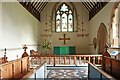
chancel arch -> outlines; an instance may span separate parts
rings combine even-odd
[[[97,41],[98,47],[98,54],[102,54],[104,51],[105,45],[107,42],[107,34],[108,36],[107,31],[105,24],[103,23],[101,23],[98,30],[97,36],[98,42]]]

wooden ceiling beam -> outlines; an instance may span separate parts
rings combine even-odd
[[[29,2],[20,2],[20,4],[26,8],[34,17],[40,21],[40,13],[34,8],[33,3]],[[27,4],[26,5],[26,3],[27,3]]]
[[[48,2],[48,0],[45,0],[41,1],[41,2],[38,8],[39,12],[42,6],[43,6],[45,2]]]
[[[46,2],[42,2],[42,3],[39,8],[38,11],[39,9],[39,13],[40,12],[45,3]]]
[[[86,6],[86,5],[83,1],[82,4],[86,7],[88,11],[89,11],[91,10],[87,7],[89,6]]]
[[[41,7],[43,6],[44,2],[40,2],[42,3],[39,5],[38,11],[40,11]]]
[[[21,2],[18,2],[25,7],[29,12],[39,20],[40,20],[40,16],[39,18],[40,14],[47,4],[48,2],[48,0],[28,0],[31,2],[26,2],[26,0],[17,0]],[[97,14],[106,4],[106,2],[98,2],[95,0],[81,0],[83,5],[84,5],[89,12],[89,20]],[[99,0],[101,1],[103,0]]]
[[[95,4],[92,2],[90,2],[92,6],[93,8]]]
[[[48,2],[45,2],[43,6],[41,7],[40,12],[40,14],[43,9],[44,9]]]
[[[87,0],[83,0],[84,5],[85,5],[90,12],[91,9],[89,5],[88,6],[88,1]]]
[[[39,2],[39,3],[36,9],[39,10],[40,6],[43,2]]]
[[[91,8],[92,8],[89,4],[89,2],[85,2],[91,12]]]
[[[35,9],[35,5],[38,3],[36,1],[33,5],[32,3],[33,12],[35,10],[38,12],[36,8]]]
[[[36,3],[35,7],[38,11],[37,7],[38,8],[40,2],[37,2],[37,5]],[[38,1],[39,1],[40,0],[38,0]]]
[[[108,2],[97,2],[90,12],[89,13],[89,20],[97,14]]]
[[[90,10],[93,8],[90,3],[89,1],[88,4],[90,8]]]

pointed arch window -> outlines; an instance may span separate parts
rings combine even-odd
[[[73,19],[74,21],[73,16],[73,12],[71,8],[69,8],[71,7],[64,3],[57,9],[56,14],[56,15],[55,19],[56,17],[55,21],[56,25],[55,30],[57,32],[73,32],[74,30],[74,28],[73,21],[74,23]]]
[[[118,29],[119,31],[119,21],[118,12],[118,8],[120,8],[120,4],[118,4],[116,9],[114,10],[114,14],[113,12],[114,17],[112,17],[112,23],[111,27],[112,25],[111,30],[111,35],[110,33],[111,37],[111,44],[112,42],[111,47],[119,47],[120,46],[119,41],[119,35],[120,37],[119,33]]]

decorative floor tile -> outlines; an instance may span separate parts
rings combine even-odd
[[[71,69],[69,71],[69,67],[68,69],[63,70],[65,69],[60,69],[50,70],[47,77],[50,79],[58,79],[56,78],[61,79],[69,79],[67,78],[77,80],[84,78],[84,80],[87,80],[88,72],[87,68],[83,68]]]

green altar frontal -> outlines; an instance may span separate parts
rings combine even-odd
[[[54,54],[59,55],[72,55],[76,53],[76,49],[75,46],[54,46]]]

